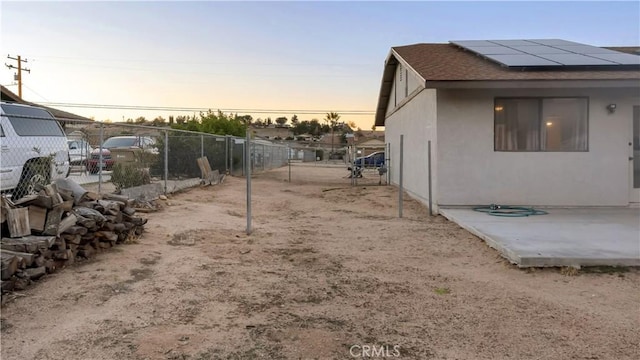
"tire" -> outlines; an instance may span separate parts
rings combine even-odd
[[[45,186],[49,184],[51,175],[49,170],[48,172],[32,163],[25,165],[22,173],[21,178],[13,194],[13,199],[18,199],[28,195],[37,193],[37,185]]]

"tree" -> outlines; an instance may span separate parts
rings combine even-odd
[[[165,120],[162,116],[158,116],[152,121],[152,125],[155,126],[162,126],[164,125],[166,121]]]
[[[266,126],[272,125],[273,123],[270,117],[268,117],[265,122]]]
[[[294,135],[298,135],[306,133],[309,133],[309,121],[301,121],[303,122],[298,122],[292,126],[292,131]]]
[[[288,120],[286,117],[279,117],[275,119],[275,122],[281,127],[285,125]]]
[[[317,119],[312,119],[309,123],[309,129],[308,133],[311,134],[315,136],[319,136],[323,133],[329,132],[324,130],[322,125],[321,125]]]
[[[263,127],[264,125],[264,123],[262,119],[261,118],[257,118],[253,124],[257,127]]]
[[[340,118],[339,114],[335,112],[330,112],[325,115],[324,121],[330,126],[331,133],[332,147],[331,154],[335,153],[334,152],[334,131],[337,125]]]
[[[251,115],[247,115],[239,116],[236,113],[236,118],[243,122],[246,126],[251,125],[253,119]]]
[[[297,115],[294,114],[291,118],[291,122],[292,126],[296,126],[299,122]]]
[[[218,110],[217,114],[210,110],[206,113],[200,113],[201,118],[199,131],[219,135],[226,135],[243,136],[246,132],[246,122],[239,118],[228,116]]]
[[[189,120],[189,116],[179,115],[181,116],[177,116],[175,119],[176,124],[184,124]]]
[[[135,119],[135,123],[140,124],[144,124],[146,121],[145,117],[143,116],[141,116]]]

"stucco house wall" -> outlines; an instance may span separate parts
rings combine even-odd
[[[390,147],[390,174],[393,185],[399,182],[400,135],[404,133],[404,187],[411,196],[422,202],[428,202],[428,175],[427,142],[432,141],[432,203],[438,206],[465,206],[487,204],[547,206],[625,206],[640,201],[640,189],[631,189],[632,177],[630,157],[635,155],[631,146],[634,106],[640,106],[640,68],[628,65],[602,67],[556,66],[533,69],[525,67],[506,67],[453,44],[436,44],[420,43],[390,48],[382,76],[375,120],[375,126],[385,126],[386,140]],[[495,151],[494,111],[496,98],[564,98],[587,98],[588,151],[564,152],[538,152]],[[544,132],[547,146],[569,146],[575,137],[571,137],[564,117],[559,116],[559,127]],[[526,106],[511,107],[510,119],[535,127],[535,105],[528,110]],[[514,143],[528,136],[520,145],[535,141],[536,132],[528,132],[524,125],[515,138],[512,131],[508,137],[503,133],[503,140]],[[637,55],[637,50],[619,46],[614,51]],[[548,115],[562,108],[553,106],[561,102],[544,102],[551,105]],[[543,117],[547,105],[540,103],[537,109]],[[607,109],[608,104],[616,104],[616,112],[610,113]],[[571,109],[565,106],[564,111],[581,112],[584,108]]]
[[[639,106],[638,89],[549,88],[544,89],[439,89],[437,99],[438,176],[437,201],[441,206],[486,204],[568,206],[625,206],[629,204],[629,159],[630,124],[634,104]],[[494,151],[494,97],[588,97],[588,132],[589,140],[587,152],[504,152]],[[617,104],[617,110],[612,114],[607,113],[606,106],[611,103]],[[414,152],[414,147],[406,147],[407,151]],[[410,129],[416,126],[406,126]]]
[[[392,184],[399,184],[400,147],[400,134],[404,135],[404,148],[403,159],[404,163],[403,182],[404,189],[414,198],[424,203],[428,203],[428,173],[427,148],[428,140],[432,140],[432,188],[435,193],[437,181],[436,171],[437,167],[435,152],[437,146],[436,137],[436,118],[437,114],[436,107],[437,102],[435,89],[424,89],[416,94],[402,106],[398,108],[386,119],[385,130],[385,139],[390,145],[390,170]]]
[[[395,109],[402,106],[405,102],[410,101],[413,96],[419,91],[424,88],[423,81],[417,76],[413,70],[402,64],[399,64],[395,72],[391,93],[391,94],[387,108],[387,115],[391,114]]]

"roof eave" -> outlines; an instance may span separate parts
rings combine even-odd
[[[547,88],[551,86],[556,87],[561,86],[565,88],[635,88],[640,87],[640,79],[525,79],[513,79],[511,80],[434,80],[426,82],[426,88],[436,89],[449,88],[467,89],[486,88]]]
[[[376,110],[375,120],[374,122],[375,126],[384,126],[385,117],[394,77],[395,71],[398,64],[397,55],[392,48],[385,60],[385,64],[383,72]]]

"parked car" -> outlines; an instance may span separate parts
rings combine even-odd
[[[88,160],[87,167],[90,173],[97,173],[101,168],[106,171],[110,171],[117,161],[126,162],[130,162],[139,153],[145,153],[153,155],[157,155],[158,151],[153,138],[146,136],[118,136],[107,139],[102,146],[102,162],[99,166],[100,158],[100,149],[94,149],[91,154],[91,158]]]
[[[355,159],[354,164],[356,167],[360,167],[369,168],[369,167],[378,168],[384,166],[385,162],[385,151],[379,151],[363,157],[359,157]]]
[[[0,190],[4,192],[11,192],[14,199],[36,192],[37,185],[45,185],[54,180],[68,176],[70,169],[70,161],[66,135],[57,120],[45,109],[38,107],[4,102],[0,102],[0,144],[1,148],[0,167]]]
[[[111,155],[111,150],[104,148],[102,150],[102,159],[100,159],[100,148],[93,150],[90,157],[87,162],[87,169],[91,174],[98,173],[100,169],[107,171],[111,171],[115,162]]]
[[[77,140],[68,140],[69,153],[71,165],[86,165],[87,161],[94,149],[84,140],[81,139]]]
[[[107,139],[103,144],[103,148],[111,149],[112,148],[139,148],[147,152],[154,153],[158,153],[155,141],[152,137],[146,136],[118,136]]]

